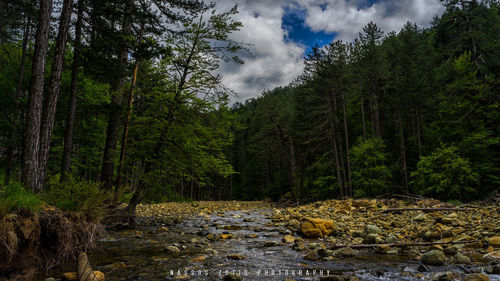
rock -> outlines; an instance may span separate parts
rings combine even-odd
[[[232,239],[233,237],[233,235],[231,234],[221,234],[220,237],[220,239],[226,240],[227,239]]]
[[[378,243],[376,242],[380,240],[380,237],[377,235],[379,234],[371,233],[367,235],[366,235],[364,239],[363,238],[363,243],[368,244],[373,244]]]
[[[430,270],[430,268],[424,264],[420,264],[418,268],[416,269],[420,272],[429,272]]]
[[[201,236],[205,236],[209,235],[209,232],[205,229],[203,229],[199,231],[198,230],[197,235]]]
[[[129,267],[131,267],[123,262],[117,262],[115,263],[114,263],[104,266],[106,268],[115,270],[118,269],[124,269]]]
[[[167,232],[168,230],[169,229],[164,226],[161,227],[159,227],[155,230],[158,232]]]
[[[241,260],[245,259],[245,257],[239,254],[235,254],[231,255],[228,255],[227,258],[235,260]]]
[[[489,245],[490,245],[496,248],[500,247],[500,236],[492,236],[494,237],[490,237],[488,240]]]
[[[500,274],[500,264],[495,264],[497,265],[493,266],[492,274]]]
[[[287,243],[294,243],[295,239],[292,235],[285,235],[282,240],[282,242]]]
[[[258,234],[246,234],[245,237],[248,238],[257,238],[258,236]]]
[[[43,281],[56,281],[56,279],[51,277],[47,278]]]
[[[224,226],[220,229],[229,230],[241,230],[242,228],[242,226],[238,225],[226,225]]]
[[[448,271],[446,272],[441,272],[435,273],[431,275],[431,280],[434,281],[451,281],[456,280],[454,275],[452,272]]]
[[[316,218],[306,218],[301,224],[301,231],[305,237],[310,238],[321,238],[327,236],[333,232],[335,228],[333,220],[328,220]]]
[[[63,280],[70,281],[77,281],[78,279],[77,273],[75,272],[65,272],[67,273],[63,273]]]
[[[229,275],[225,275],[222,280],[225,281],[239,281],[243,280],[241,276],[239,275],[231,274],[227,274]]]
[[[180,252],[180,249],[178,247],[174,246],[169,246],[165,248],[167,249],[166,250],[170,252],[175,253]]]
[[[426,220],[426,215],[424,213],[420,213],[420,214],[414,217],[413,220],[416,221],[422,221]]]
[[[456,246],[452,245],[453,246],[449,246],[445,248],[444,249],[444,253],[448,255],[455,255],[457,253],[458,249]]]
[[[482,273],[475,273],[467,275],[466,274],[465,281],[488,281],[491,279],[488,276]]]
[[[462,252],[458,252],[454,255],[453,259],[455,263],[462,264],[466,264],[470,263],[470,259],[466,256],[461,253]]]
[[[344,247],[342,248],[337,249],[332,253],[336,256],[340,255],[341,256],[348,257],[352,257],[356,255],[357,255],[358,252],[355,250],[349,247]]]
[[[310,251],[304,258],[304,259],[314,261],[316,261],[324,257],[328,256],[327,252],[325,249],[321,248],[317,248]]]
[[[382,234],[382,231],[378,226],[374,225],[365,225],[364,230],[364,235],[362,236],[365,236],[369,234]]]
[[[400,242],[400,239],[393,235],[390,235],[390,236],[385,239],[384,239],[382,243],[385,244],[395,244]]]
[[[191,238],[189,242],[192,243],[198,243],[199,242],[197,238]]]
[[[209,233],[206,237],[207,237],[207,239],[211,241],[215,241],[219,239],[219,235],[217,235],[213,233]]]
[[[76,272],[67,272],[63,274],[63,280],[70,281],[77,281],[79,280],[78,276]],[[105,281],[105,274],[100,271],[93,271],[94,274],[97,280],[98,281]]]
[[[429,265],[443,265],[446,261],[446,257],[443,251],[437,250],[432,250],[430,251],[429,251],[423,255],[422,260],[423,263]]]
[[[277,242],[273,241],[265,241],[263,245],[265,247],[271,247],[280,246],[281,244]]]
[[[297,238],[299,239],[295,239],[294,244],[291,248],[297,251],[301,251],[305,250],[306,246],[305,245],[305,241],[303,239]]]
[[[392,249],[387,245],[383,244],[379,245],[377,245],[376,249],[375,247],[375,252],[379,254],[385,254]]]
[[[198,262],[203,261],[207,258],[204,256],[200,256],[190,259],[190,262]]]

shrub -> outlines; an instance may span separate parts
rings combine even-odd
[[[368,139],[365,141],[360,141],[357,145],[352,148],[351,153],[352,179],[352,183],[355,197],[372,196],[378,195],[387,192],[391,175],[390,169],[386,166],[387,156],[385,152],[385,147],[381,139]]]
[[[46,202],[64,211],[79,213],[81,213],[92,219],[97,219],[102,215],[105,202],[110,198],[108,193],[101,190],[100,184],[95,182],[69,177],[63,182],[59,182],[59,177],[51,177],[46,184],[46,191],[42,194]]]
[[[16,182],[12,182],[0,188],[0,216],[3,216],[9,213],[18,212],[22,210],[35,211],[39,209],[43,202],[40,197],[26,190],[22,187],[21,183]]]
[[[463,199],[465,194],[474,191],[473,186],[477,185],[479,181],[479,175],[472,170],[470,162],[457,154],[457,148],[453,146],[445,146],[443,145],[430,155],[421,158],[417,165],[417,170],[411,173],[413,180],[409,183],[414,186],[419,194],[426,196],[436,197],[442,199],[451,199],[456,198]]]

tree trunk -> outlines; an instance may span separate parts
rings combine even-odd
[[[406,194],[409,194],[408,177],[407,169],[406,156],[406,151],[404,138],[404,134],[402,118],[400,113],[398,113],[398,118],[397,116],[398,122],[399,136],[401,164],[402,166],[402,170],[404,178],[404,185]]]
[[[63,155],[61,169],[61,181],[65,179],[66,174],[70,172],[71,157],[71,153],[73,142],[73,137],[75,121],[77,97],[78,93],[78,78],[81,59],[81,53],[82,21],[82,17],[84,6],[83,0],[78,0],[78,15],[75,27],[75,35],[73,59],[72,68],[70,89],[69,110],[66,122]]]
[[[136,60],[134,68],[133,76],[131,86],[128,102],[127,115],[125,122],[122,138],[120,156],[119,165],[117,173],[117,177],[113,200],[113,203],[116,204],[118,200],[118,196],[120,191],[120,187],[122,174],[125,158],[127,140],[128,136],[129,126],[132,111],[137,77],[139,62],[140,61]]]
[[[294,191],[298,187],[296,177],[297,179],[297,167],[295,155],[295,147],[294,142],[292,137],[288,134],[289,150],[290,155],[291,171],[292,186]],[[300,193],[295,195],[298,197],[295,199],[300,200]]]
[[[346,101],[344,92],[342,92],[342,98],[343,102],[342,107],[343,105],[344,132],[345,136],[346,152],[347,172],[347,192],[348,196],[352,197],[353,196],[352,191],[351,174],[350,157],[349,138],[347,121],[346,112]]]
[[[46,99],[45,106],[43,113],[40,136],[39,167],[39,181],[42,187],[43,186],[47,170],[47,164],[49,156],[50,142],[55,121],[55,117],[60,86],[62,70],[63,67],[69,28],[71,19],[73,0],[64,0],[60,20],[59,27],[54,54],[49,82],[49,86]]]
[[[14,164],[14,151],[16,147],[16,138],[17,132],[18,122],[20,118],[19,105],[20,100],[22,95],[24,79],[25,65],[27,46],[29,38],[31,20],[29,15],[26,20],[24,31],[22,46],[22,51],[21,58],[20,67],[18,75],[18,80],[15,99],[15,104],[13,121],[11,130],[10,135],[10,140],[7,153],[7,163],[6,168],[5,183],[9,182],[12,176],[12,172]]]
[[[32,70],[29,95],[25,135],[24,154],[22,169],[22,180],[26,187],[35,192],[42,189],[39,180],[39,155],[40,133],[42,111],[43,95],[43,89],[45,74],[45,65],[48,46],[48,36],[52,6],[52,0],[40,0],[39,17],[36,35],[34,52],[32,64]]]
[[[420,112],[417,106],[416,113],[416,122],[417,138],[417,142],[419,157],[423,156],[422,155],[421,141],[420,124]]]
[[[118,140],[118,136],[121,118],[124,86],[126,81],[126,77],[125,70],[127,62],[128,50],[125,46],[118,55],[118,64],[122,73],[116,84],[114,86],[114,94],[111,101],[110,109],[108,115],[108,123],[103,159],[101,174],[101,180],[104,184],[103,187],[111,191],[113,180],[114,162],[116,145]],[[123,20],[122,33],[126,36],[130,33],[132,25],[131,19],[129,15],[132,9],[131,4],[127,1]]]
[[[339,188],[340,194],[342,198],[345,196],[344,191],[342,178],[341,176],[340,165],[338,149],[336,132],[335,128],[333,112],[333,106],[332,102],[331,93],[328,93],[328,102],[329,106],[328,110],[329,114],[329,121],[331,133],[331,138],[332,146],[334,154],[336,170],[337,179]]]
[[[363,134],[363,141],[366,141],[366,126],[365,119],[364,104],[364,100],[362,91],[360,91],[360,95],[361,111],[362,124]]]
[[[4,1],[2,0],[0,0],[0,45],[4,44],[3,43],[3,13]]]

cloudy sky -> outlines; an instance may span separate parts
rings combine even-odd
[[[397,31],[408,21],[416,23],[422,27],[428,26],[432,20],[434,16],[443,12],[439,0],[298,0],[292,1],[278,0],[215,0],[218,9],[228,9],[237,2],[239,14],[234,17],[243,23],[243,28],[232,35],[232,39],[241,42],[251,44],[251,55],[247,54],[242,56],[246,64],[241,65],[229,64],[224,64],[221,69],[224,84],[234,90],[239,96],[233,100],[242,102],[250,98],[258,96],[264,90],[288,84],[302,72],[303,66],[303,58],[311,46],[328,44],[331,40],[340,40],[349,41],[353,40],[368,22],[373,21],[386,33],[393,31]]]

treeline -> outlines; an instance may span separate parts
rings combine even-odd
[[[235,142],[229,156],[237,173],[232,176],[231,186],[236,197],[245,199],[268,198],[279,199],[283,197],[303,201],[340,197],[382,196],[393,194],[417,194],[445,199],[467,200],[486,197],[500,188],[500,6],[498,1],[462,1],[450,0],[442,2],[447,9],[441,17],[436,17],[429,28],[423,29],[409,22],[397,33],[384,34],[373,21],[365,26],[352,43],[336,41],[320,48],[316,47],[306,56],[304,73],[290,86],[266,92],[259,97],[234,106],[234,112],[244,129],[237,132]]]
[[[0,0],[0,109],[0,135],[1,185],[22,181],[24,188],[34,193],[43,193],[50,188],[66,188],[82,189],[95,183],[112,198],[107,202],[128,201],[131,212],[145,198],[157,201],[174,200],[184,196],[199,199],[221,196],[224,192],[211,187],[220,186],[234,170],[222,152],[232,141],[233,115],[228,106],[230,91],[223,86],[217,70],[222,60],[242,63],[237,54],[243,48],[228,37],[242,25],[232,18],[237,12],[236,6],[226,12],[216,9],[215,4],[194,0],[140,0],[110,1],[90,0],[36,1],[28,0],[10,1]],[[65,194],[82,194],[81,189]]]

